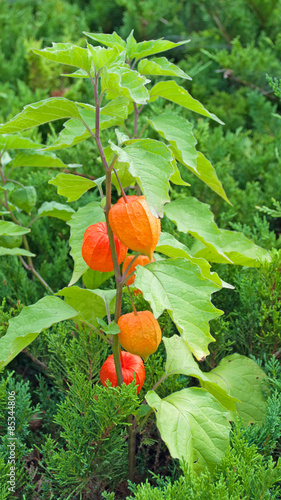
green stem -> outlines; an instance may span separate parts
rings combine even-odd
[[[137,311],[134,304],[132,295],[130,289],[129,285],[127,283],[126,285],[128,290],[129,296],[133,310],[134,314],[137,315]]]

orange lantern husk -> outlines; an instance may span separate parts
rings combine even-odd
[[[131,353],[142,357],[145,359],[156,351],[161,341],[162,333],[159,323],[150,311],[138,311],[136,315],[134,312],[122,315],[117,322],[121,332],[118,335],[119,341],[122,347]]]
[[[144,365],[142,359],[138,356],[125,351],[120,351],[121,366],[124,383],[127,385],[133,382],[135,376],[137,388],[137,394],[139,393],[143,385],[145,378],[145,370]],[[106,382],[108,379],[113,387],[117,387],[118,383],[113,354],[110,355],[102,366],[100,372],[100,379],[103,386],[106,386]]]
[[[112,259],[109,240],[106,223],[104,222],[99,222],[88,227],[84,234],[82,246],[82,256],[84,260],[91,269],[102,272],[110,272],[114,270],[114,267]],[[120,265],[124,260],[127,253],[127,247],[114,235],[115,244],[118,262]]]

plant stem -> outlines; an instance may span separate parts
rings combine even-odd
[[[120,180],[116,170],[113,166],[112,169],[114,172],[120,188],[122,195],[124,199],[125,203],[128,203],[128,200],[125,192],[123,188]]]
[[[122,293],[122,289],[123,285],[121,281],[121,277],[115,244],[113,233],[109,224],[108,216],[111,206],[111,171],[106,160],[102,144],[100,138],[100,100],[98,94],[98,74],[96,74],[95,79],[89,74],[92,83],[94,88],[95,108],[96,106],[95,117],[95,139],[98,149],[106,174],[106,204],[104,209],[110,246],[115,275],[116,287],[116,297],[115,318],[115,322],[117,323],[121,313]],[[119,343],[118,336],[114,334],[113,339],[113,347],[112,347],[117,378],[119,387],[123,383],[123,379],[119,348]]]
[[[127,284],[126,284],[128,291],[130,299],[134,314],[136,315],[138,314],[134,304],[132,295],[130,289],[129,285]]]
[[[137,252],[134,257],[129,264],[121,278],[122,283],[125,283],[125,281],[128,276],[129,271],[133,264],[140,255],[141,255],[140,252]]]

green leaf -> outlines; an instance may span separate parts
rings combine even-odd
[[[14,190],[16,186],[13,182],[6,182],[5,185],[1,186],[0,184],[0,192],[6,191],[10,192]],[[9,213],[8,211],[7,213]]]
[[[163,216],[163,205],[169,200],[169,179],[173,173],[174,169],[172,162],[173,158],[169,149],[164,143],[150,139],[142,139],[138,140],[131,140],[123,150],[111,143],[111,148],[118,153],[120,162],[129,163],[129,172],[135,177],[143,192],[152,213],[156,216]]]
[[[64,221],[69,221],[75,212],[70,206],[56,202],[52,201],[50,202],[44,202],[38,210],[37,218],[46,216],[60,219]]]
[[[193,171],[193,170],[190,166],[186,165],[190,170],[194,172],[196,176],[200,179],[206,184],[215,192],[220,196],[227,202],[231,204],[227,197],[223,187],[217,176],[216,172],[214,168],[210,162],[201,152],[199,152],[197,157],[196,162],[197,171]]]
[[[123,63],[125,62],[125,50],[123,49],[121,53],[119,47],[115,46],[112,48],[105,48],[98,46],[94,47],[88,43],[88,48],[90,52],[93,65],[96,72],[100,71],[104,66],[109,67],[114,64]]]
[[[214,217],[212,213],[209,209],[209,205],[202,203],[194,197],[187,197],[184,199],[179,199],[170,203],[165,206],[165,213],[169,219],[175,223],[180,231],[187,233],[189,233],[213,251],[218,254],[222,262],[232,263],[230,259],[224,252],[220,237],[221,233],[214,221]],[[201,255],[196,255],[197,257],[201,257]]]
[[[63,97],[53,97],[25,106],[22,111],[8,122],[0,127],[0,133],[10,133],[31,128],[49,122],[59,119],[68,118],[76,118],[81,120],[77,104]]]
[[[220,229],[220,235],[221,247],[226,255],[234,265],[239,265],[253,267],[260,267],[262,261],[265,260],[270,262],[271,258],[269,252],[263,248],[260,247],[255,244],[242,233],[223,229]],[[191,254],[196,257],[201,257],[209,261],[217,263],[221,263],[225,262],[219,253],[216,252],[214,248],[204,246],[201,242],[196,241],[190,250]]]
[[[0,340],[0,368],[3,368],[34,340],[42,330],[48,328],[54,324],[62,321],[76,317],[77,312],[59,298],[51,296],[46,296],[36,303],[23,309],[17,317],[10,319],[7,333]]]
[[[225,282],[220,278],[216,272],[210,272],[211,267],[209,263],[203,258],[197,258],[192,256],[189,249],[183,244],[178,241],[175,237],[168,233],[161,232],[159,240],[155,251],[163,254],[169,257],[176,258],[184,258],[190,261],[199,266],[202,274],[205,278],[210,280],[217,284],[220,287],[229,288],[233,289],[233,286]]]
[[[167,354],[167,359],[165,367],[165,373],[168,375],[177,374],[181,374],[194,377],[200,381],[201,386],[209,392],[227,409],[236,412],[235,401],[240,401],[228,394],[225,388],[220,387],[220,381],[218,380],[214,382],[208,378],[208,373],[202,372],[198,366],[197,362],[195,361],[187,344],[182,338],[175,334],[172,338],[163,338]]]
[[[120,161],[118,158],[115,162],[114,167],[116,171],[120,181],[123,188],[135,184],[135,179],[129,171],[129,162]],[[109,145],[104,149],[105,157],[109,165],[111,163],[115,155],[115,151],[112,150],[115,149],[115,146],[112,142],[110,147]],[[114,171],[112,173],[112,183],[116,188],[120,196],[121,190]],[[118,151],[122,151],[120,148]]]
[[[197,142],[192,132],[192,124],[182,117],[171,113],[166,113],[154,117],[148,121],[153,128],[164,138],[169,142],[176,159],[185,165],[190,165],[196,173],[196,161],[198,154],[195,147]]]
[[[33,167],[56,168],[68,168],[68,165],[64,163],[61,159],[56,157],[56,155],[52,153],[38,152],[32,152],[26,153],[22,152],[17,154],[14,159],[12,165],[13,168],[20,167]]]
[[[3,150],[18,149],[26,149],[41,148],[42,144],[36,143],[29,138],[18,136],[20,135],[6,135],[6,134],[0,136],[0,150],[5,151]]]
[[[138,70],[140,74],[145,75],[174,76],[180,77],[185,79],[192,80],[188,75],[177,66],[168,61],[168,59],[164,57],[159,58],[149,59],[142,59],[138,64]]]
[[[146,397],[147,402],[154,410],[156,415],[157,425],[163,440],[169,448],[170,453],[173,458],[184,459],[192,470],[197,473],[203,472],[206,467],[211,471],[221,462],[228,447],[229,441],[230,424],[227,419],[227,412],[213,396],[203,389],[191,387],[172,394],[162,400],[155,392],[149,391]]]
[[[83,237],[87,228],[92,224],[105,221],[104,213],[98,202],[92,202],[81,208],[74,214],[68,224],[70,227],[70,238],[69,243],[71,247],[70,255],[71,255],[74,261],[74,268],[72,277],[69,285],[73,285],[82,275],[88,268],[88,267],[83,258],[81,253]]]
[[[83,274],[82,278],[83,282],[87,289],[95,289],[97,288],[108,279],[113,276],[114,276],[114,271],[110,272],[103,272],[95,271],[91,269],[89,269]]]
[[[70,43],[56,43],[52,42],[52,47],[47,47],[43,49],[31,49],[34,53],[48,59],[52,61],[66,65],[75,66],[80,68],[90,73],[91,67],[91,58],[89,57],[89,53],[87,49],[76,46]]]
[[[15,236],[27,234],[31,230],[28,228],[26,228],[18,225],[12,222],[4,221],[0,220],[0,235]]]
[[[143,292],[143,296],[150,304],[156,318],[160,316],[166,308],[173,321],[176,325],[182,337],[187,343],[197,359],[202,360],[209,354],[208,348],[208,344],[214,340],[209,331],[209,321],[221,315],[222,311],[216,309],[210,300],[211,294],[221,287],[203,276],[202,275],[200,268],[195,264],[185,259],[168,259],[155,262],[144,267],[138,266],[136,273],[135,286]]]
[[[67,201],[70,202],[78,200],[82,195],[90,189],[97,185],[95,181],[77,175],[61,173],[54,178],[48,181],[48,183],[54,185],[58,187],[57,194],[67,197]]]
[[[83,35],[84,34],[90,38],[106,46],[111,47],[115,47],[115,46],[122,50],[126,48],[126,44],[124,40],[115,32],[111,33],[113,34],[92,33],[87,32],[83,32]]]
[[[136,58],[136,60],[152,55],[169,50],[173,48],[177,47],[190,42],[190,40],[187,40],[176,43],[167,40],[160,39],[156,40],[151,40],[133,44],[128,50],[127,46],[127,54],[129,60]]]
[[[150,102],[155,101],[158,97],[162,97],[190,110],[212,119],[223,125],[224,124],[217,116],[213,114],[208,112],[200,102],[191,97],[187,90],[180,86],[173,80],[158,82],[150,91]]]
[[[99,324],[102,328],[104,333],[108,335],[115,335],[120,333],[120,329],[118,325],[113,320],[110,324],[104,323],[106,322],[99,318],[97,318],[98,325]]]
[[[208,378],[212,381],[216,382],[227,391],[227,393],[239,399],[242,402],[236,402],[237,413],[243,418],[244,424],[246,426],[252,423],[262,424],[266,414],[266,399],[264,392],[267,387],[267,376],[259,366],[251,359],[236,353],[224,358],[217,367],[208,373]],[[231,414],[232,419],[235,417]]]
[[[33,257],[36,255],[32,253],[31,252],[26,250],[22,248],[18,248],[16,247],[12,248],[8,248],[0,246],[0,256],[9,255],[19,255]]]
[[[105,301],[107,301],[109,307],[110,313],[114,313],[116,290],[91,290],[83,289],[77,286],[73,286],[69,287],[65,287],[56,294],[64,297],[66,303],[76,310],[78,314],[75,321],[84,321],[95,327],[99,326],[98,325],[97,317],[98,318],[106,316],[106,308]]]
[[[171,177],[170,178],[170,182],[171,182],[177,185],[190,186],[190,184],[184,181],[181,177],[181,175],[176,162],[174,159],[173,163],[174,167],[174,171]]]
[[[35,188],[32,186],[25,186],[25,187],[15,190],[12,192],[10,200],[13,203],[19,208],[27,213],[30,213],[31,209],[35,206],[37,200],[37,196]]]
[[[71,147],[91,137],[91,135],[89,131],[85,129],[84,125],[76,119],[71,119],[64,123],[63,128],[55,142],[50,146],[44,149],[44,151],[49,150],[49,151]],[[111,101],[101,108],[100,121],[100,129],[103,130],[113,126],[122,124],[128,115],[128,100],[122,97],[118,97]],[[94,134],[95,130],[95,112],[93,110],[90,117],[87,118],[87,123]]]
[[[137,72],[128,68],[128,66],[113,66],[109,68],[104,68],[101,75],[101,81],[102,91],[109,91],[116,96],[123,96],[130,100],[139,104],[146,104],[149,98],[149,94],[145,84],[149,81]]]

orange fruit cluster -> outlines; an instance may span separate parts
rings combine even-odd
[[[133,382],[135,376],[137,387],[137,394],[139,393],[143,385],[145,378],[145,370],[143,362],[141,358],[128,352],[122,351],[120,354],[121,365],[124,383],[127,385]],[[117,376],[115,367],[113,354],[107,358],[100,371],[100,377],[102,385],[106,387],[106,381],[109,380],[114,388],[118,386]]]

